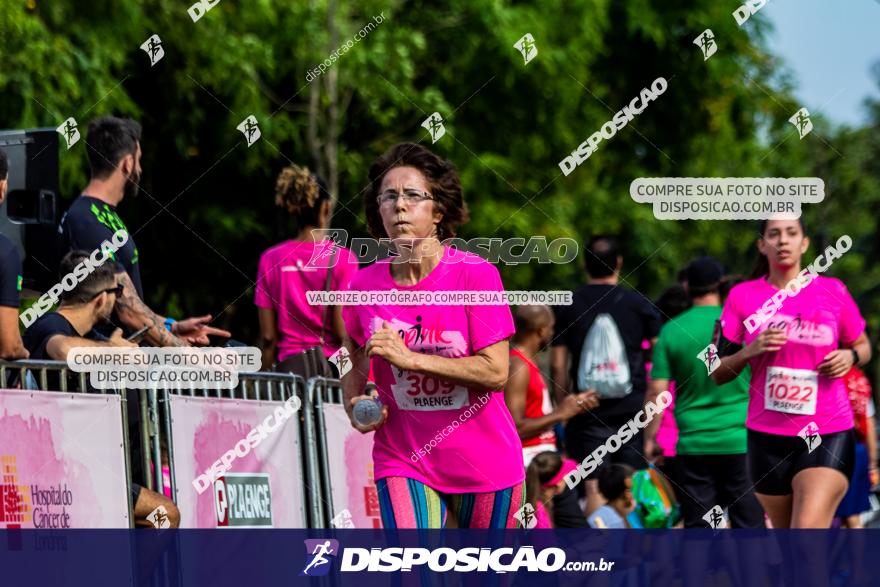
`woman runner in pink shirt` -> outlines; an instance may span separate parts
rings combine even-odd
[[[478,256],[442,245],[442,241],[455,236],[455,228],[467,220],[459,177],[453,165],[418,144],[395,145],[375,162],[369,173],[371,188],[365,196],[367,225],[375,238],[391,238],[400,256],[381,260],[357,273],[350,288],[360,296],[358,305],[346,305],[343,312],[353,368],[343,379],[347,409],[351,418],[354,404],[369,397],[363,394],[370,361],[383,408],[380,422],[372,426],[352,425],[363,433],[376,429],[373,456],[383,527],[388,528],[441,528],[450,514],[460,528],[516,528],[515,514],[523,505],[525,476],[520,442],[501,390],[508,376],[508,338],[515,332],[510,307],[499,297],[504,288],[497,269]],[[490,305],[444,299],[444,292],[488,292]],[[392,289],[410,299],[380,299],[365,292],[389,293]]]
[[[747,365],[751,365],[750,397],[747,420],[749,470],[758,498],[776,528],[830,528],[835,509],[846,492],[854,464],[853,417],[842,378],[852,365],[868,363],[871,353],[862,316],[845,285],[838,279],[817,275],[839,256],[848,237],[841,237],[837,247],[828,247],[802,272],[801,261],[810,244],[800,220],[772,220],[762,222],[757,247],[763,256],[752,280],[734,286],[725,303],[715,339],[721,361],[711,374],[716,383],[723,384],[735,378]]]

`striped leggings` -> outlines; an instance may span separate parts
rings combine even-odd
[[[513,515],[523,506],[525,494],[525,483],[494,492],[482,493],[447,494],[441,493],[418,481],[402,477],[390,477],[377,480],[377,487],[383,528],[420,529],[445,527],[447,508],[451,508],[460,528],[502,529],[520,527]]]

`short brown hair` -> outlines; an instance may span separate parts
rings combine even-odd
[[[416,168],[425,176],[436,205],[443,217],[437,226],[439,240],[443,241],[456,235],[456,228],[468,221],[468,211],[463,199],[461,183],[457,170],[451,162],[442,159],[428,149],[420,145],[411,143],[401,143],[393,146],[376,160],[370,168],[369,175],[371,186],[364,196],[365,211],[368,230],[376,238],[388,238],[380,214],[377,199],[383,178],[393,168],[406,166]]]
[[[113,286],[115,282],[115,276],[119,267],[112,259],[108,258],[102,263],[95,266],[93,270],[76,284],[71,291],[61,291],[60,300],[65,303],[75,305],[89,303],[104,290]],[[82,250],[74,250],[67,253],[60,262],[59,273],[59,281],[63,281],[66,276],[73,273],[75,268],[89,257],[91,252]]]

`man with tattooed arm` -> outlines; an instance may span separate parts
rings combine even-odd
[[[72,250],[95,250],[118,230],[127,230],[115,209],[125,197],[131,198],[137,196],[141,174],[140,124],[133,120],[107,116],[93,120],[89,125],[86,146],[91,172],[90,182],[64,215],[59,226],[60,257]],[[139,255],[133,236],[129,234],[128,242],[113,255],[118,267],[117,277],[124,290],[114,308],[115,314],[128,334],[150,325],[145,337],[146,343],[156,346],[208,345],[210,335],[229,337],[230,332],[209,326],[212,317],[208,315],[178,321],[158,314],[145,304],[139,269]]]

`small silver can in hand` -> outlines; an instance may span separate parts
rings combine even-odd
[[[376,398],[370,398],[356,402],[353,409],[353,417],[356,423],[362,426],[370,426],[380,422],[382,415],[382,403]]]

